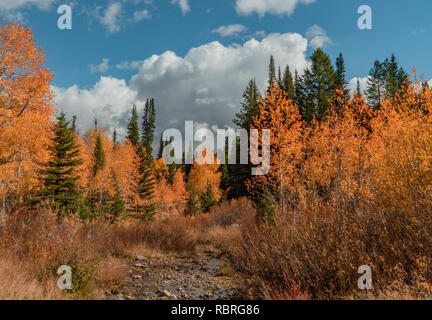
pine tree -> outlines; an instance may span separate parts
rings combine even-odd
[[[275,61],[273,55],[270,57],[269,72],[269,78],[268,82],[269,88],[271,84],[276,82],[276,72]]]
[[[256,116],[259,110],[259,104],[260,96],[258,87],[257,87],[255,79],[249,80],[249,82],[247,87],[243,93],[242,98],[243,96],[243,100],[241,103],[241,108],[240,112],[236,113],[234,120],[233,118],[233,123],[239,127],[250,131],[250,126],[252,122],[253,117]]]
[[[140,144],[139,130],[138,121],[138,116],[137,109],[135,105],[133,105],[130,118],[129,118],[127,139],[137,148],[139,148]]]
[[[292,74],[288,65],[287,65],[284,72],[282,80],[282,84],[281,86],[282,90],[286,92],[289,99],[294,99],[295,96],[294,91],[294,86]]]
[[[344,94],[347,99],[349,98],[349,94],[348,83],[347,84],[345,73],[346,75],[346,69],[344,59],[342,53],[340,53],[336,60],[336,76],[335,87],[342,90]]]
[[[382,63],[378,60],[376,60],[372,69],[370,70],[368,80],[367,82],[366,95],[369,106],[376,110],[380,107],[382,101],[385,95],[385,69]]]
[[[152,172],[152,147],[154,135],[155,123],[155,111],[154,98],[146,101],[142,125],[142,140],[141,149],[139,153],[140,158],[140,168],[141,178],[139,182],[139,193],[141,198],[147,202],[144,208],[145,213],[145,217],[150,218],[155,214],[155,206],[152,200],[154,196],[155,179]]]
[[[102,140],[100,134],[97,137],[94,151],[93,155],[94,157],[93,176],[94,178],[98,172],[104,168],[105,164],[105,153],[103,149]]]
[[[158,154],[157,159],[161,159],[163,156],[163,150],[166,144],[165,143],[163,140],[163,137],[161,133],[160,140]]]
[[[60,113],[57,117],[57,121],[53,128],[53,136],[51,140],[51,144],[48,149],[50,155],[50,159],[46,165],[44,170],[42,170],[44,187],[41,191],[42,196],[52,202],[53,207],[57,212],[59,216],[72,213],[80,207],[81,193],[77,184],[79,177],[76,173],[76,167],[83,162],[79,157],[79,148],[76,143],[74,134],[71,129],[64,113]]]
[[[113,134],[113,138],[112,138],[114,146],[116,143],[117,145],[118,140],[117,142],[117,132],[115,128],[114,129]]]
[[[323,120],[326,116],[330,107],[329,100],[335,88],[336,78],[336,74],[329,56],[321,49],[317,49],[311,56],[312,63],[311,70],[311,83],[306,83],[310,94],[309,100],[314,102],[315,106],[315,115],[318,120]]]
[[[76,133],[77,132],[76,121],[77,117],[75,115],[72,117],[72,121],[71,130]]]
[[[385,80],[386,84],[385,85],[386,97],[393,99],[400,90],[408,77],[408,75],[398,63],[394,54],[393,53],[390,59],[386,58],[383,64],[385,71]]]
[[[141,141],[144,148],[146,152],[148,157],[151,157],[153,149],[152,146],[154,138],[155,122],[155,110],[154,99],[147,99],[145,106],[144,114],[142,124],[142,137]]]

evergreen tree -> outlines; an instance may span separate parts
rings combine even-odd
[[[276,83],[276,72],[275,61],[273,55],[270,57],[269,72],[269,78],[268,82],[269,86],[269,88],[272,83]]]
[[[393,99],[400,90],[404,84],[408,77],[408,75],[398,63],[394,54],[393,53],[390,59],[386,58],[383,64],[385,72],[385,80],[386,84],[385,85],[386,97]]]
[[[250,131],[250,125],[251,127],[253,117],[256,116],[259,110],[259,106],[260,96],[258,88],[255,79],[249,80],[249,82],[247,87],[243,93],[242,98],[243,96],[243,100],[241,103],[241,108],[240,112],[236,113],[233,123],[239,127]]]
[[[282,90],[286,92],[289,99],[293,99],[294,101],[295,95],[294,91],[294,86],[292,74],[288,65],[287,65],[284,72],[282,80],[282,84],[281,86]]]
[[[76,133],[77,131],[76,125],[76,121],[77,117],[75,115],[72,117],[72,121],[71,130]]]
[[[377,110],[380,106],[383,99],[385,95],[385,69],[382,63],[378,60],[376,60],[372,69],[370,70],[368,80],[367,82],[366,95],[368,103],[374,110]]]
[[[356,88],[355,95],[360,96],[364,95],[362,93],[360,82],[360,80],[358,77],[357,80],[357,84]]]
[[[114,129],[113,134],[113,139],[112,137],[113,143],[113,144],[117,144],[118,140],[117,142],[117,133],[116,129]]]
[[[346,75],[346,69],[344,59],[342,53],[340,53],[336,60],[336,79],[335,84],[336,88],[340,89],[343,91],[346,98],[349,98],[349,94],[348,83],[347,84],[345,73]]]
[[[315,105],[315,114],[317,119],[321,120],[325,118],[330,107],[329,100],[335,88],[336,78],[336,74],[329,56],[321,49],[317,49],[311,57],[312,62],[311,71],[311,82],[307,84],[311,100]]]
[[[144,114],[142,124],[142,137],[141,141],[144,148],[146,152],[148,157],[151,158],[153,149],[152,146],[154,138],[155,122],[155,110],[154,99],[147,99],[145,106]]]
[[[160,140],[159,149],[157,159],[161,159],[163,155],[163,150],[166,145],[167,144],[163,141],[163,137],[161,133]]]
[[[53,128],[53,136],[51,140],[51,144],[48,149],[50,155],[50,159],[42,171],[44,187],[41,191],[42,196],[52,202],[53,209],[56,210],[59,216],[72,213],[75,210],[79,210],[81,197],[81,193],[77,184],[79,177],[76,173],[76,167],[83,162],[79,157],[79,148],[76,143],[74,134],[64,113],[60,113],[57,117],[57,121]]]
[[[105,153],[103,149],[102,140],[100,134],[97,137],[94,151],[93,155],[94,157],[93,176],[96,176],[97,173],[104,168],[105,164]]]
[[[138,149],[140,145],[139,129],[138,122],[138,116],[137,109],[135,105],[133,105],[130,118],[129,118],[127,139]]]
[[[142,144],[139,152],[140,160],[140,168],[141,178],[139,181],[139,193],[141,198],[147,202],[144,208],[146,218],[151,218],[155,213],[155,206],[152,201],[154,194],[155,179],[152,173],[152,149],[155,125],[155,111],[154,98],[146,101],[142,125]]]

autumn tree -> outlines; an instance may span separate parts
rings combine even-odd
[[[272,85],[265,98],[260,101],[260,112],[254,119],[253,128],[260,130],[270,130],[270,141],[265,140],[257,141],[257,137],[251,137],[251,143],[261,147],[263,142],[270,145],[271,159],[270,167],[267,175],[258,176],[252,179],[253,188],[251,190],[259,200],[264,196],[265,190],[269,190],[278,200],[283,214],[284,213],[290,189],[298,182],[295,178],[297,168],[302,159],[302,124],[300,112],[292,100],[288,98],[286,93],[281,90],[277,85]]]
[[[44,66],[47,55],[36,45],[31,29],[16,23],[0,24],[0,116],[0,189],[3,205],[1,211],[5,212],[8,204],[13,205],[16,200],[20,201],[36,193],[40,187],[38,173],[41,168],[41,164],[48,161],[49,154],[45,146],[50,143],[50,134],[53,123],[52,119],[53,111],[53,95],[50,85],[53,74]]]

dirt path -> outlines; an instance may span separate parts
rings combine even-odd
[[[216,300],[239,299],[245,296],[241,278],[233,274],[228,264],[222,259],[217,256],[217,253],[211,250],[200,250],[200,253],[194,257],[187,257],[168,255],[157,257],[143,257],[139,256],[134,260],[130,262],[129,279],[118,294],[110,294],[106,296],[107,299],[164,300],[168,299],[175,300]]]

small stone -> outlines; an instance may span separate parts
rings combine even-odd
[[[147,260],[144,256],[140,256],[140,255],[136,257],[136,260],[141,261],[146,261]]]
[[[119,294],[115,296],[115,300],[125,300],[123,296],[120,294]]]

